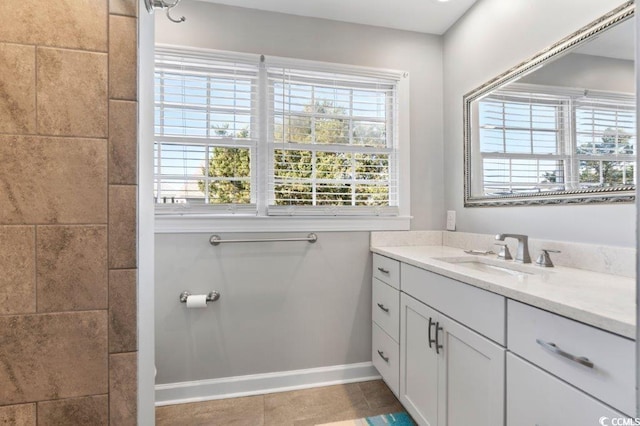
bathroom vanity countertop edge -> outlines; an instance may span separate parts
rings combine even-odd
[[[439,260],[440,258],[470,256],[461,249],[447,246],[412,246],[378,247],[372,246],[370,251],[416,267],[442,275],[453,279],[539,308],[634,340],[636,335],[635,302],[635,280],[631,278],[565,267],[543,268],[533,265],[525,265],[536,274],[523,276],[497,276]]]

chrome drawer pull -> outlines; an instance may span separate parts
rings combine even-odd
[[[377,306],[386,313],[389,313],[389,308],[386,308],[383,304],[379,303],[377,303]]]
[[[589,368],[594,368],[594,364],[588,358],[584,357],[578,357],[562,350],[554,343],[548,342],[538,339],[535,341],[544,348],[556,354]]]
[[[382,267],[378,267],[377,270],[384,274],[389,274],[390,271],[386,269],[385,269]]]
[[[389,357],[385,357],[383,351],[377,350],[378,353],[381,358],[387,363],[389,362]]]

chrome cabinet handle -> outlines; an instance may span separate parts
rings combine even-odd
[[[390,271],[382,267],[378,267],[377,269],[382,273],[387,274],[389,274]]]
[[[443,349],[443,344],[442,346],[439,342],[439,334],[438,332],[443,330],[443,327],[440,326],[438,321],[435,324],[436,333],[435,331],[435,344],[436,352],[437,354],[441,353],[438,351],[441,349]]]
[[[387,363],[389,362],[389,357],[385,357],[383,351],[377,350],[379,356]]]
[[[436,343],[436,339],[433,339],[431,330],[433,325],[437,324],[431,320],[433,319],[430,316],[428,326],[428,342],[429,348],[432,348],[432,344],[435,343]]]
[[[386,308],[383,304],[379,303],[377,303],[377,305],[380,309],[386,313],[390,312],[389,311],[389,308]]]
[[[558,348],[556,344],[551,342],[546,342],[540,339],[536,339],[537,343],[547,350],[560,356],[575,362],[589,368],[594,368],[594,363],[585,357],[579,357],[562,350],[563,349]]]

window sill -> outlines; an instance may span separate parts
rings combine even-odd
[[[234,232],[311,232],[334,231],[383,231],[410,230],[410,216],[394,217],[280,217],[196,216],[162,215],[155,215],[155,233],[160,234],[183,233]]]

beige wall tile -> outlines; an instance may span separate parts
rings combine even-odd
[[[4,22],[0,26],[0,41],[49,46],[102,51],[106,51],[107,45],[107,19],[108,13],[106,1],[84,0],[60,0],[54,1],[32,0],[0,1],[0,14]]]
[[[130,425],[135,426],[137,422],[137,352],[117,354],[110,355],[109,380],[110,402],[110,425],[117,426],[126,426]]]
[[[136,267],[136,194],[137,188],[133,186],[109,185],[109,268],[116,269],[128,269]]]
[[[107,83],[108,59],[106,54],[46,48],[37,48],[37,98],[38,132],[44,135],[55,135],[85,137],[106,137],[108,129],[107,111],[108,107],[108,92]],[[132,65],[135,69],[135,57]]]
[[[107,244],[107,227],[103,225],[95,226],[38,226],[37,231],[37,312],[57,312],[79,310],[106,309],[108,305]]]
[[[109,114],[109,183],[116,184],[137,184],[137,103],[128,101],[110,101]]]
[[[36,404],[23,404],[21,405],[15,405],[0,407],[0,425],[7,426],[36,426]]]
[[[0,405],[102,394],[107,393],[108,384],[107,349],[107,311],[86,311],[80,312],[18,316],[0,316],[0,330],[2,330],[2,345],[0,345]]]
[[[131,352],[137,350],[137,327],[136,323],[137,295],[136,280],[137,274],[137,270],[113,270],[109,272],[109,349],[111,353],[120,352]]]
[[[94,396],[42,402],[37,403],[37,412],[38,426],[108,426],[108,395],[98,395]]]
[[[0,133],[25,134],[32,134],[36,132],[36,110],[35,105],[36,101],[35,80],[35,47],[0,43]]]
[[[137,26],[135,18],[111,15],[109,21],[109,72],[110,98],[115,99],[137,100],[137,52],[136,48],[137,42]]]
[[[115,14],[131,16],[137,16],[138,2],[137,0],[110,0],[109,5],[110,13]]]
[[[0,226],[0,272],[0,315],[4,314],[35,313],[36,294],[35,289],[35,229],[31,226]]]
[[[0,223],[9,224],[38,223],[107,223],[107,140],[49,138],[25,136],[0,136],[0,158],[13,159],[2,163],[0,174]]]
[[[131,291],[135,295],[135,271],[117,271],[113,284],[114,304],[109,312],[108,308],[108,183],[136,184],[136,102],[116,104],[112,123],[109,119],[109,60],[113,60],[111,81],[114,99],[136,100],[136,0],[16,0],[0,2],[0,145],[0,278],[0,425],[106,425],[109,421],[109,336],[112,332],[114,349],[135,350],[135,296],[131,307]],[[134,357],[115,358],[112,379],[114,392],[112,425],[135,424],[136,376]],[[135,264],[135,188],[116,192],[115,201],[127,200],[127,206],[115,206],[112,227],[119,248],[114,256],[116,265]],[[40,288],[40,310],[77,309],[102,309],[95,311],[35,314],[37,288]],[[109,11],[117,15],[111,23],[114,35],[109,46]],[[107,52],[110,46],[114,50],[111,58]],[[125,218],[125,225],[114,222]],[[111,144],[106,140],[112,130]],[[113,168],[108,176],[109,160]]]

